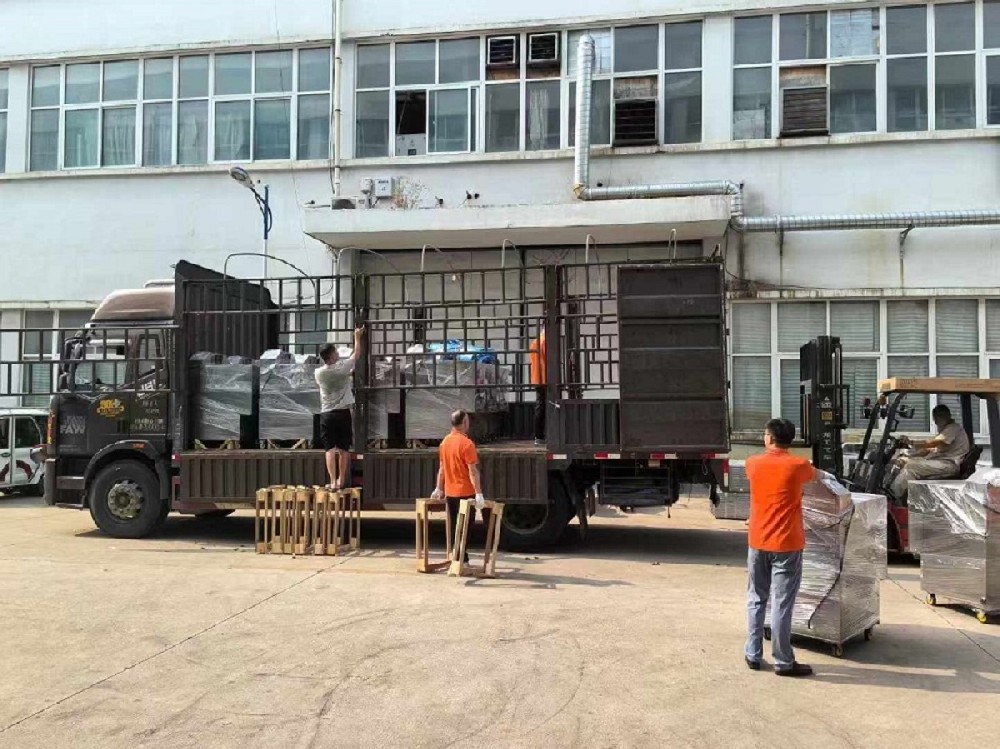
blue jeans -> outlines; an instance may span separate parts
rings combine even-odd
[[[763,635],[768,601],[773,592],[771,617],[772,651],[775,669],[789,668],[795,661],[791,640],[791,632],[793,608],[802,579],[802,552],[770,552],[749,548],[748,553],[748,592],[747,603],[748,637],[745,648],[745,654],[748,659],[759,662],[763,655]]]

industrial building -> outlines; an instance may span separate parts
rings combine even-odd
[[[791,2],[682,3],[672,0],[422,3],[395,0],[227,0],[141,4],[107,0],[68,4],[54,0],[8,0],[0,6],[0,310],[3,327],[76,326],[109,290],[168,276],[179,258],[246,276],[420,267],[484,267],[522,260],[698,257],[725,253],[729,274],[732,427],[750,437],[771,414],[798,419],[798,347],[824,332],[843,338],[846,376],[855,396],[872,395],[879,377],[909,375],[1000,377],[1000,260],[994,253],[999,230],[989,212],[1000,205],[995,134],[1000,122],[1000,1],[915,3]],[[593,38],[589,182],[582,186],[574,168],[580,39]],[[637,200],[581,200],[586,190],[709,182],[743,187]],[[250,195],[228,177],[232,165],[243,165],[267,190],[274,223],[264,247],[260,215]],[[932,227],[871,218],[901,212],[936,212]],[[802,216],[824,217],[838,229],[802,231]],[[747,233],[739,222],[759,217],[772,230]],[[929,429],[927,402],[910,431]],[[55,343],[44,340],[36,354],[52,357]],[[306,339],[315,324],[296,322]]]

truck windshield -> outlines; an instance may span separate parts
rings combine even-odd
[[[89,331],[85,337],[72,342],[68,358],[77,362],[72,367],[72,381],[75,390],[110,389],[122,386],[126,381],[126,334],[124,330]]]

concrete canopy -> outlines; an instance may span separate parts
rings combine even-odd
[[[664,242],[670,239],[674,229],[677,242],[722,236],[730,217],[730,201],[724,196],[582,202],[557,204],[495,206],[402,210],[361,209],[335,210],[310,206],[304,209],[305,233],[335,248],[360,247],[375,250],[419,249],[426,244],[444,249],[497,248],[507,239],[519,246],[581,245],[589,234],[598,244],[620,244]]]

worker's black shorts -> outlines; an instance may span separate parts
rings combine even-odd
[[[352,413],[349,408],[323,412],[320,416],[320,427],[319,432],[321,447],[325,450],[337,449],[346,451],[350,450],[353,436]]]

